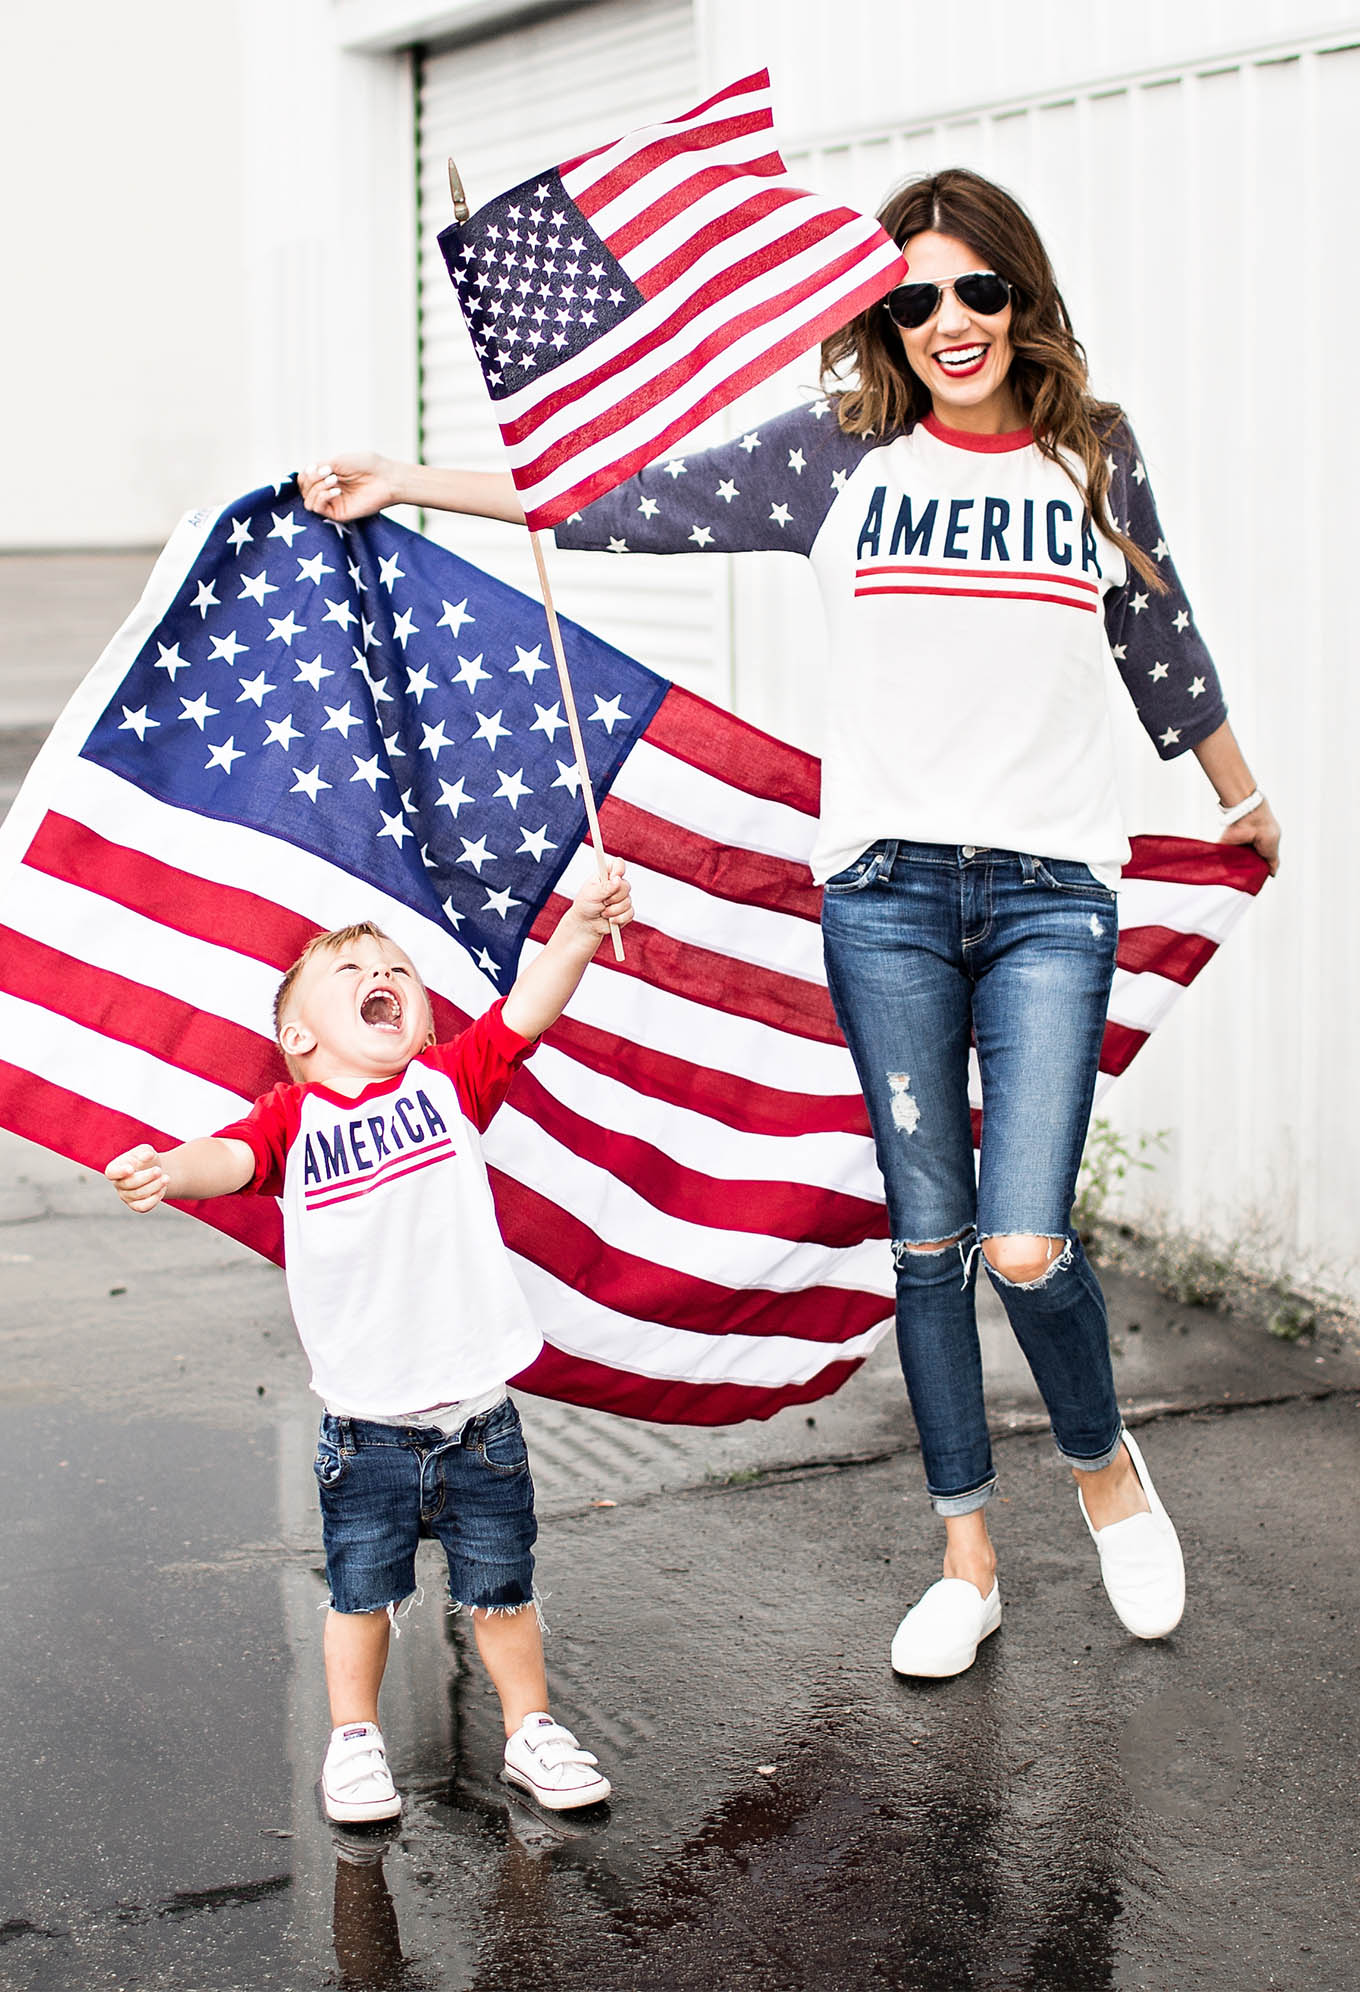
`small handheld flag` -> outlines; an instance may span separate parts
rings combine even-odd
[[[900,252],[874,220],[794,186],[774,143],[767,71],[736,81],[682,117],[648,126],[527,180],[441,232],[439,241],[487,382],[530,529],[551,528],[614,486],[893,288],[906,272]]]

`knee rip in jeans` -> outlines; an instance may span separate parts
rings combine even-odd
[[[968,1225],[957,1232],[939,1240],[919,1241],[900,1239],[891,1241],[894,1268],[899,1271],[911,1261],[957,1251],[963,1273],[963,1283],[967,1285],[978,1246],[974,1241],[974,1226]]]
[[[1028,1234],[994,1234],[981,1241],[981,1248],[992,1276],[1000,1285],[1034,1290],[1045,1285],[1071,1264],[1073,1255],[1072,1242],[1069,1238]]]

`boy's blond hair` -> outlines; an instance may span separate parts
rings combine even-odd
[[[314,936],[291,965],[279,985],[274,999],[273,1018],[276,1042],[285,1022],[289,999],[302,971],[315,956],[324,952],[337,953],[365,938],[395,946],[391,936],[371,921],[363,921]],[[284,1052],[285,1062],[292,1077],[296,1080],[304,1079],[304,1075],[297,1061]],[[421,987],[428,1007],[429,997],[421,980]]]
[[[273,1019],[276,1038],[284,1022],[287,1002],[302,971],[314,956],[323,952],[337,952],[366,938],[391,944],[391,938],[372,921],[365,921],[313,936],[287,970],[276,992],[273,1008]]]

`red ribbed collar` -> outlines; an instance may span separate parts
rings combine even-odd
[[[992,434],[979,433],[954,429],[940,422],[933,410],[922,419],[922,426],[937,439],[950,446],[983,453],[1000,453],[1016,451],[1030,446],[1034,440],[1032,431],[1027,428],[1015,431]]]

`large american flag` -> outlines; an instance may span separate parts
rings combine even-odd
[[[886,293],[906,272],[901,254],[875,221],[792,185],[773,139],[767,71],[736,82],[680,118],[651,125],[522,183],[438,236],[490,390],[530,527],[553,526],[606,491]]]
[[[0,1008],[9,1061],[0,1065],[0,1122],[94,1168],[141,1138],[164,1146],[225,1124],[284,1075],[269,1021],[278,977],[314,932],[373,916],[407,949],[428,980],[444,1036],[506,989],[590,866],[578,782],[549,665],[541,607],[445,550],[381,517],[344,530],[309,514],[289,481],[183,523],[156,567],[142,601],[63,715],[0,831]],[[486,1146],[503,1231],[549,1346],[520,1382],[538,1392],[666,1422],[728,1423],[827,1395],[855,1369],[889,1322],[893,1284],[882,1195],[862,1100],[824,988],[810,852],[818,802],[818,764],[565,624],[607,847],[628,860],[638,911],[622,966],[604,948],[488,1131]],[[1129,880],[1105,1068],[1121,1070],[1171,998],[1204,964],[1265,874],[1252,853],[1166,840],[1139,840]],[[282,1228],[274,1200],[233,1196],[187,1207],[276,1260]]]

